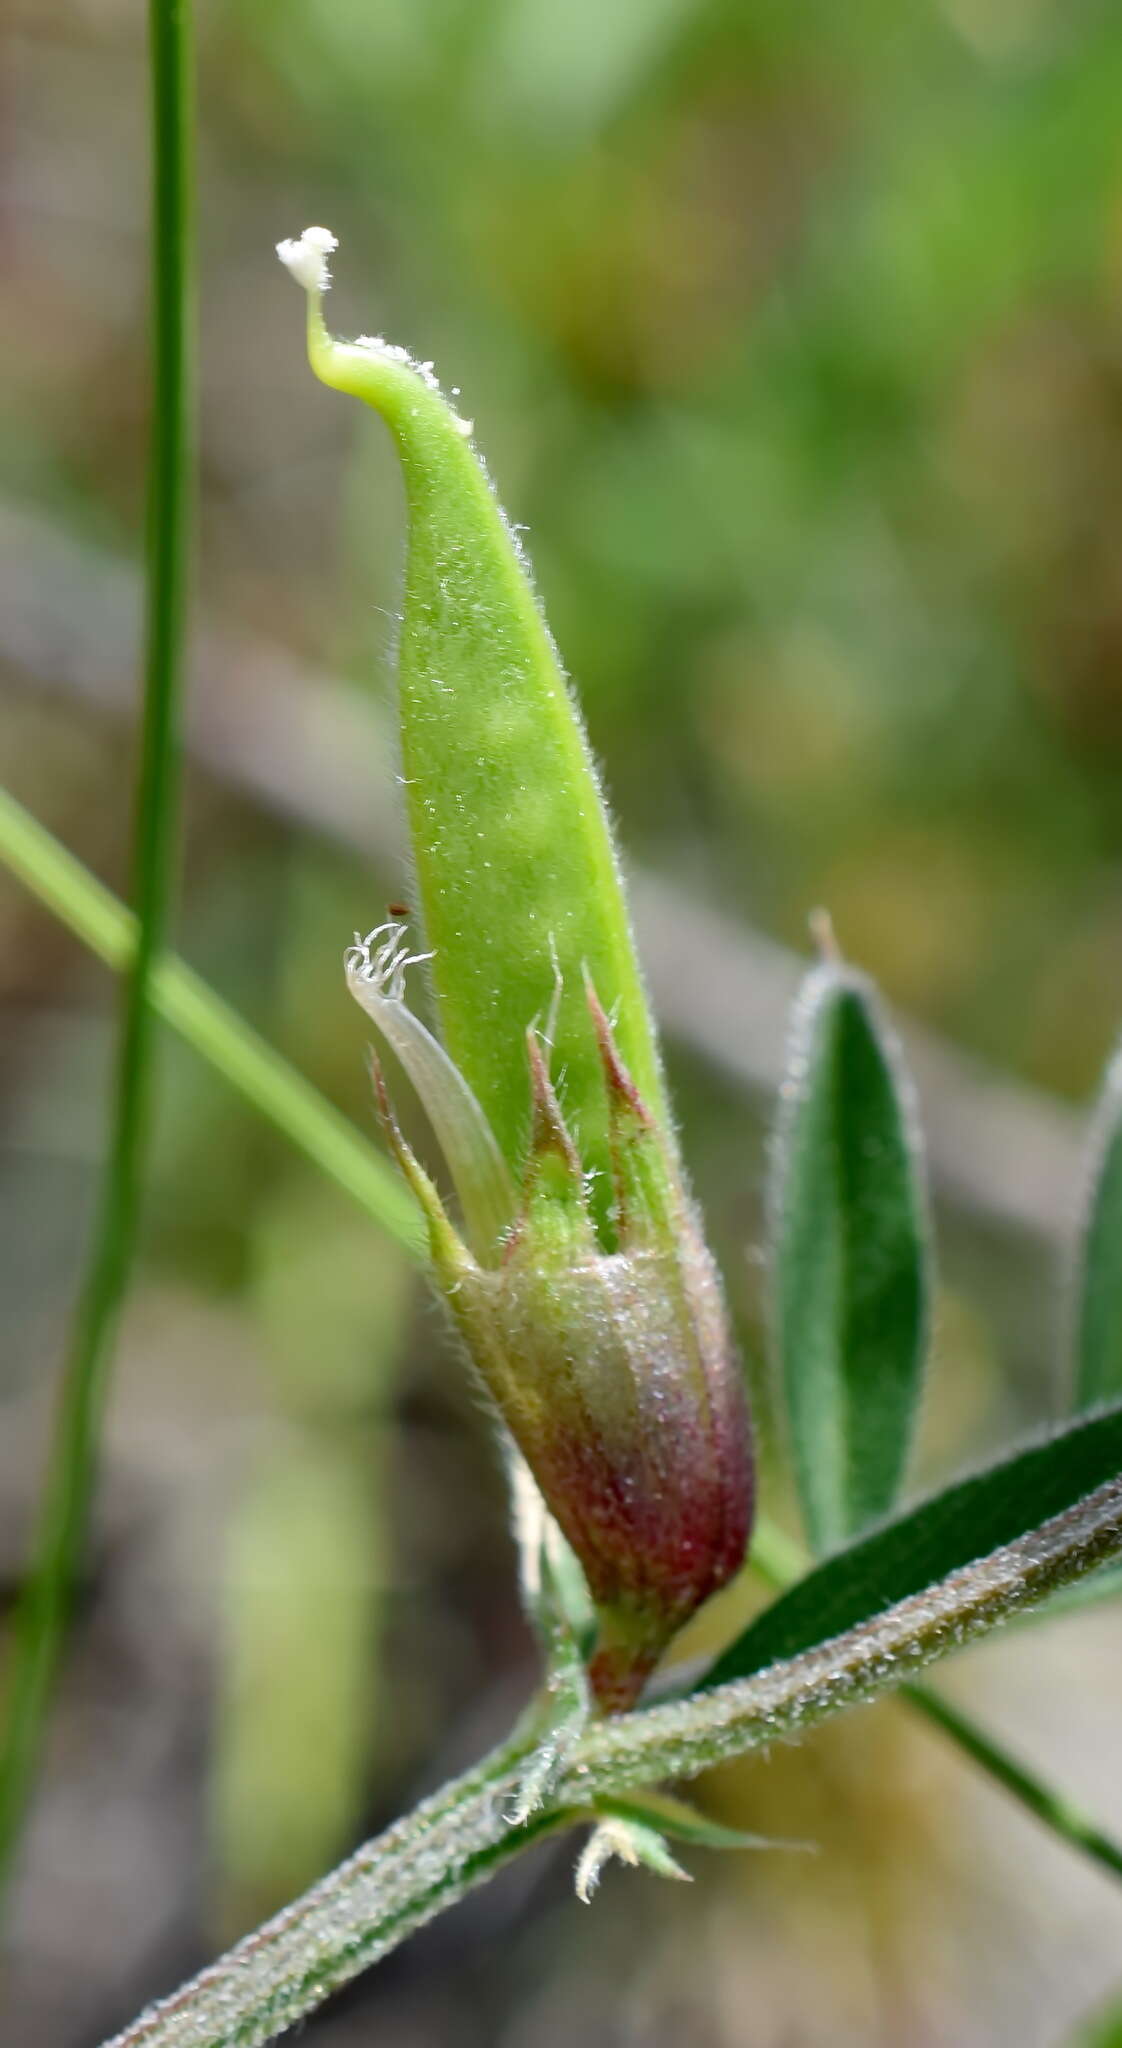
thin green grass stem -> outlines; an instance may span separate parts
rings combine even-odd
[[[1115,1877],[1122,1877],[1122,1848],[1066,1797],[1053,1791],[942,1694],[910,1682],[900,1689],[910,1705],[936,1726],[1013,1797],[1023,1807],[1068,1844],[1094,1860]]]
[[[144,691],[134,829],[133,890],[136,907],[135,941],[123,988],[109,1143],[87,1270],[76,1308],[30,1574],[19,1612],[0,1771],[0,1881],[8,1871],[30,1793],[52,1687],[60,1657],[92,1489],[116,1323],[136,1240],[150,1099],[155,1022],[149,998],[154,965],[163,947],[174,873],[178,733],[193,490],[193,308],[190,32],[189,0],[151,0],[149,15],[152,152],[152,421],[149,462]]]
[[[391,1166],[357,1129],[180,959],[164,953],[156,962],[149,986],[149,1001],[159,1016],[257,1112],[367,1213],[373,1222],[410,1255],[420,1260],[425,1237],[416,1206]],[[9,794],[0,789],[0,861],[68,929],[113,970],[125,972],[134,957],[137,921],[104,885]]]

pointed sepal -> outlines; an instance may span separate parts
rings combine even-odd
[[[434,1265],[445,1289],[458,1287],[467,1275],[477,1270],[474,1260],[450,1221],[438,1191],[403,1136],[391,1103],[382,1066],[375,1052],[370,1052],[370,1070],[378,1118],[392,1153],[425,1218]]]
[[[657,1119],[644,1101],[622,1057],[613,1025],[602,1005],[592,978],[585,972],[585,993],[601,1063],[608,1109],[608,1126],[613,1195],[613,1224],[620,1247],[675,1243],[688,1225],[685,1199],[676,1158]]]
[[[574,1881],[577,1897],[585,1904],[591,1903],[605,1867],[613,1858],[632,1868],[643,1866],[665,1878],[682,1882],[692,1882],[690,1875],[675,1858],[661,1833],[640,1821],[613,1816],[603,1820],[593,1831],[577,1862]]]

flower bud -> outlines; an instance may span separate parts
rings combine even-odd
[[[410,956],[395,922],[348,951],[347,984],[399,1057],[424,1102],[451,1172],[467,1233],[461,1238],[430,1179],[401,1137],[376,1066],[378,1106],[390,1141],[427,1218],[435,1274],[476,1371],[586,1577],[600,1627],[589,1676],[602,1707],[629,1705],[675,1631],[742,1563],[751,1519],[752,1467],[746,1404],[716,1273],[684,1184],[611,838],[583,731],[525,568],[469,436],[426,367],[381,342],[335,343],[320,312],[333,236],[313,229],[278,252],[309,294],[309,354],[322,380],[372,403],[392,428],[405,478],[410,534],[398,669],[404,779],[427,952]],[[441,1044],[404,1004],[405,969],[429,961]]]

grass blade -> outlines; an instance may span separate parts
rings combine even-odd
[[[1090,1192],[1079,1255],[1076,1289],[1075,1365],[1076,1369],[1076,1404],[1079,1409],[1122,1396],[1122,1050],[1118,1051],[1108,1069],[1096,1122]]]
[[[814,1551],[833,1549],[892,1507],[903,1476],[921,1384],[928,1317],[924,1201],[904,1085],[865,978],[830,959],[809,975],[797,1003],[776,1151],[772,1190],[775,1340],[805,1521]]]
[[[421,1258],[424,1238],[415,1205],[398,1176],[372,1144],[250,1026],[178,958],[165,954],[156,962],[148,993],[153,1008],[240,1096],[361,1207],[374,1223],[411,1256]],[[136,943],[136,919],[93,875],[12,797],[0,789],[0,862],[113,970],[128,971]]]
[[[151,0],[149,15],[152,140],[152,421],[149,462],[144,698],[133,860],[137,934],[123,992],[110,1142],[87,1270],[75,1316],[44,1492],[33,1565],[19,1612],[0,1771],[0,1878],[9,1866],[30,1791],[46,1712],[61,1649],[91,1492],[117,1314],[127,1281],[136,1235],[152,1074],[154,1020],[148,994],[156,961],[163,946],[174,865],[178,717],[181,688],[192,494],[193,375],[192,370],[191,38],[188,0]]]
[[[1071,1846],[1081,1851],[1116,1877],[1122,1877],[1122,1848],[1079,1808],[1045,1784],[940,1693],[911,1682],[902,1688],[903,1695],[915,1709],[942,1731],[1010,1794],[1015,1801]]]

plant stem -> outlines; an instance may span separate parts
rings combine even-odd
[[[0,1779],[0,1878],[9,1866],[30,1791],[48,1701],[60,1655],[91,1492],[115,1326],[136,1239],[152,1071],[154,1020],[148,995],[155,961],[164,941],[174,866],[177,754],[192,497],[192,429],[193,425],[190,95],[190,27],[187,0],[151,0],[149,18],[152,145],[152,421],[149,466],[143,723],[134,831],[133,874],[137,915],[134,953],[123,991],[111,1134],[89,1262],[77,1307],[46,1482],[34,1564],[19,1614]]]
[[[570,1824],[577,1816],[563,1807],[544,1808],[516,1826],[505,1817],[533,1744],[517,1733],[481,1763],[437,1792],[173,1996],[146,2011],[114,2041],[113,2048],[237,2048],[257,2048],[319,2005],[324,1999],[539,1838]]]
[[[413,1257],[421,1258],[423,1234],[414,1202],[389,1164],[330,1103],[178,958],[165,954],[155,963],[147,998],[157,1013],[255,1109],[362,1208],[381,1229]],[[0,789],[0,860],[58,919],[114,970],[128,969],[136,952],[136,920],[96,878],[12,797]]]
[[[841,1636],[757,1675],[684,1700],[594,1724],[584,1736],[552,1802],[519,1827],[503,1819],[523,1780],[531,1735],[522,1732],[478,1769],[422,1805],[171,1998],[151,2007],[106,2048],[258,2048],[541,1835],[579,1821],[603,1797],[670,1777],[691,1776],[717,1762],[802,1732],[837,1711],[896,1687],[909,1672],[994,1627],[1009,1615],[1122,1552],[1122,1481],[1119,1477],[1037,1530]]]
[[[1122,1876],[1122,1849],[1074,1804],[1052,1791],[940,1693],[909,1683],[901,1689],[909,1704],[950,1737],[952,1741],[1001,1784],[1011,1796],[1065,1842],[1095,1860],[1116,1877]]]
[[[1117,1876],[1122,1876],[1122,1848],[1071,1802],[1032,1773],[968,1715],[925,1685],[908,1681],[899,1690],[909,1706],[939,1728],[981,1769],[994,1778],[1010,1795],[1069,1846],[1086,1855]],[[807,1565],[800,1545],[769,1521],[758,1524],[752,1555],[753,1566],[779,1591],[799,1578]],[[1070,1593],[1060,1598],[1074,1598],[1081,1589],[1094,1590],[1094,1575],[1074,1582]],[[1046,1606],[1031,1611],[1037,1616],[1048,1611]]]
[[[1122,1475],[1034,1531],[955,1572],[921,1595],[913,1596],[816,1649],[776,1665],[754,1677],[596,1725],[580,1747],[581,1778],[587,1797],[668,1776],[691,1776],[759,1741],[759,1720],[771,1718],[772,1734],[798,1734],[836,1710],[899,1687],[914,1671],[983,1634],[1017,1612],[1122,1553]]]

